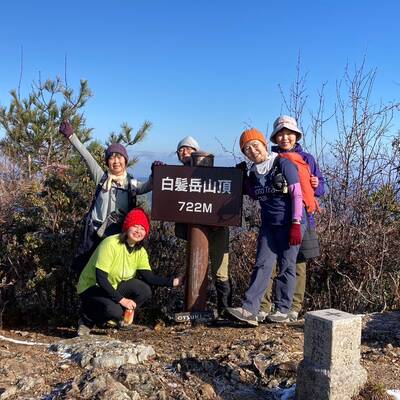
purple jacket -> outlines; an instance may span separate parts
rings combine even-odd
[[[324,185],[325,181],[316,161],[312,155],[304,151],[299,143],[296,143],[294,147],[291,151],[293,151],[300,154],[310,167],[310,171],[314,176],[318,177],[319,183],[317,187],[314,192],[316,197],[322,197],[325,193],[325,189]],[[308,220],[311,228],[315,228],[315,220],[313,215],[309,215]],[[279,153],[286,152],[282,150],[278,146],[274,146],[270,149],[274,152]]]
[[[322,197],[325,193],[325,189],[324,185],[325,181],[316,161],[312,155],[306,152],[304,152],[300,144],[296,143],[295,147],[291,151],[298,153],[302,156],[303,160],[306,161],[310,168],[311,173],[315,176],[318,177],[319,183],[315,191],[315,197]],[[277,146],[274,146],[270,149],[274,152],[279,153],[286,152],[282,150]]]

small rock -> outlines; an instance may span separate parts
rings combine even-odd
[[[167,400],[168,398],[168,397],[165,391],[164,390],[160,390],[162,391],[158,392],[157,396],[157,400]]]
[[[267,341],[269,339],[270,335],[267,331],[266,333],[264,332],[260,332],[259,336],[258,337],[259,340],[263,342]]]
[[[248,358],[248,354],[246,350],[242,348],[242,349],[239,350],[238,354],[238,358],[241,360],[247,360]]]
[[[263,376],[265,375],[265,371],[270,361],[269,361],[265,355],[261,354],[257,354],[254,358],[253,360],[253,364],[261,376]]]
[[[271,379],[268,383],[268,388],[275,388],[279,386],[279,381],[275,379]]]
[[[165,329],[165,322],[161,320],[159,320],[159,322],[158,320],[154,326],[154,331],[159,332],[163,330],[164,327]]]
[[[98,400],[140,400],[141,396],[136,392],[132,392],[136,395],[132,396],[132,393],[128,394],[126,391],[114,388],[110,389],[106,389],[103,393],[97,395]]]
[[[123,342],[105,337],[95,336],[97,337],[90,336],[63,340],[49,347],[54,351],[70,354],[73,361],[77,362],[83,367],[87,367],[91,366],[95,368],[117,368],[125,364],[137,364],[155,355],[155,351],[152,347],[128,342]]]
[[[115,381],[110,374],[103,374],[90,381],[86,382],[83,388],[81,393],[83,397],[87,399],[91,399],[102,393],[107,390],[107,391],[111,390],[114,392],[128,392],[127,388],[119,382]],[[105,399],[110,400],[108,397],[102,397]]]
[[[209,384],[206,383],[201,386],[199,391],[202,396],[202,398],[209,399],[216,397],[216,394],[213,387]]]
[[[78,398],[76,397],[80,394],[80,390],[77,383],[74,380],[71,384],[71,386],[67,393],[68,394],[68,398]]]
[[[67,364],[64,364],[60,365],[60,367],[62,370],[66,370],[70,368],[71,367]]]
[[[190,351],[188,354],[188,358],[196,358],[196,353],[194,351]]]
[[[287,372],[296,373],[297,369],[297,363],[293,361],[289,361],[287,362],[282,362],[282,363],[278,365],[278,370],[282,372]]]
[[[28,376],[21,378],[17,381],[16,385],[18,389],[24,391],[28,391],[35,387],[35,386],[39,386],[45,383],[44,379],[41,377],[31,377]]]
[[[239,376],[241,381],[245,381],[247,375],[245,370],[241,369],[239,371]]]
[[[7,390],[0,395],[0,399],[3,400],[7,399],[13,396],[17,393],[18,389],[15,385],[10,387]]]
[[[191,400],[189,396],[183,391],[181,392],[177,395],[177,400]]]

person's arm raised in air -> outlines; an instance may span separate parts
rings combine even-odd
[[[98,184],[103,176],[104,172],[100,166],[91,154],[74,133],[71,123],[66,120],[61,123],[59,128],[59,132],[66,138],[67,138],[82,157],[89,169],[92,179]]]

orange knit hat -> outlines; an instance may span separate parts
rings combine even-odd
[[[267,142],[265,137],[258,129],[254,128],[251,128],[246,130],[241,134],[240,141],[240,148],[243,153],[243,149],[246,144],[247,143],[252,140],[257,140],[264,144],[267,148]]]

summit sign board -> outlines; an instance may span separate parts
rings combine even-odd
[[[240,226],[242,213],[242,189],[243,173],[240,169],[228,167],[207,167],[203,166],[197,167],[162,165],[164,166],[155,166],[153,176],[152,208],[152,218],[156,220],[170,221],[182,223],[219,226]]]

